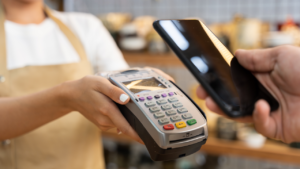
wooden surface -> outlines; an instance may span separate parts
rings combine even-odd
[[[223,140],[216,138],[210,135],[206,144],[202,147],[200,151],[207,152],[205,153],[216,155],[231,155],[235,156],[253,158],[253,159],[266,160],[276,162],[285,163],[300,164],[300,149],[292,148],[284,144],[274,141],[267,141],[263,147],[257,149],[255,148],[248,147],[244,142],[240,141],[233,141]],[[122,134],[117,136],[116,132],[105,132],[102,134],[104,138],[105,137],[113,139],[116,141],[126,143],[130,143],[135,142],[128,137]]]
[[[137,53],[131,52],[123,52],[123,55],[126,61],[130,64],[142,64],[157,65],[182,67],[184,66],[178,58],[173,53],[159,54],[143,53],[135,52]]]
[[[300,149],[291,148],[285,144],[280,143],[275,141],[267,141],[263,147],[257,149],[255,148],[248,147],[244,142],[240,141],[233,141],[223,140],[213,137],[209,137],[206,145],[203,146],[201,150],[210,154],[221,155],[231,155],[247,157],[263,160],[267,160],[277,162],[289,163],[298,164],[300,165]]]

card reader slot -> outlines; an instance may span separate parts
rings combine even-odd
[[[192,137],[184,138],[185,139],[180,139],[169,141],[170,144],[176,143],[188,140],[198,137],[206,135],[204,133],[204,132],[201,133]]]

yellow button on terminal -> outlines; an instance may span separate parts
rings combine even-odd
[[[182,128],[186,127],[186,123],[183,121],[179,121],[181,122],[177,122],[176,125],[177,128]]]

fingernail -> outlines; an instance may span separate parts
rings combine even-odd
[[[122,131],[120,131],[117,133],[118,135],[122,134]]]
[[[125,94],[121,94],[120,98],[119,98],[121,102],[125,102],[129,97],[129,96]]]

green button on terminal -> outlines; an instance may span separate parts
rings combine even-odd
[[[192,120],[188,120],[187,123],[189,125],[193,125],[197,123],[198,122],[194,119],[190,119]]]

